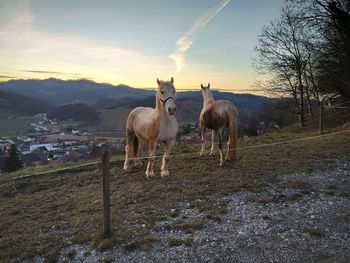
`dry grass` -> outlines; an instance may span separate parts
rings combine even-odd
[[[193,238],[191,237],[187,237],[187,238],[183,240],[178,238],[172,237],[171,237],[167,239],[169,246],[172,247],[184,245],[188,247],[191,247],[193,243]]]
[[[197,222],[177,221],[170,227],[191,231],[203,228],[208,220],[220,221],[220,214],[227,212],[226,204],[216,202],[221,197],[243,189],[258,191],[263,186],[276,180],[276,175],[297,172],[304,172],[334,167],[334,160],[350,160],[349,133],[336,136],[284,145],[239,151],[239,161],[219,169],[219,156],[199,158],[197,153],[187,156],[178,156],[170,162],[170,177],[159,178],[160,159],[155,163],[157,177],[147,180],[144,175],[145,163],[141,169],[126,173],[122,171],[120,162],[113,166],[111,180],[111,220],[113,228],[113,235],[106,240],[101,237],[102,200],[100,171],[97,167],[86,170],[70,172],[0,184],[0,216],[2,222],[0,226],[0,261],[21,260],[31,258],[36,255],[42,255],[49,261],[55,261],[58,251],[70,241],[81,243],[91,242],[95,247],[102,250],[115,245],[121,245],[128,249],[146,249],[158,240],[150,234],[152,230],[156,230],[158,221],[177,217],[179,204],[187,203],[201,211],[205,217]],[[304,132],[294,135],[288,131],[249,139],[240,142],[242,146],[269,142],[273,139],[277,140],[305,136]],[[199,151],[200,145],[182,145],[180,151]],[[291,183],[297,189],[309,189],[310,185],[302,185]],[[192,241],[181,241],[186,244],[192,244]]]

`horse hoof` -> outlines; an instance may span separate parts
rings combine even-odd
[[[202,152],[200,152],[200,156],[204,156],[204,153]]]
[[[133,165],[136,167],[137,167],[137,168],[142,166],[142,162],[137,162]]]
[[[209,154],[211,157],[214,153],[215,152],[210,152]]]
[[[154,177],[154,172],[152,171],[147,171],[145,172],[146,178],[153,177]]]
[[[163,170],[165,171],[161,171],[161,177],[169,176],[169,171],[167,170]]]
[[[237,161],[237,158],[226,158],[225,161],[232,162],[232,163]]]
[[[128,165],[124,165],[124,167],[123,168],[125,172],[126,170],[126,172],[130,170],[130,167]]]

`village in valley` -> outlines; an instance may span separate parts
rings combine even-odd
[[[102,150],[107,149],[113,154],[123,154],[125,146],[124,130],[123,129],[106,132],[89,131],[83,128],[76,127],[72,128],[72,121],[61,121],[49,119],[46,114],[38,114],[40,121],[30,124],[31,130],[25,134],[0,137],[0,174],[5,166],[6,160],[9,156],[10,150],[14,145],[19,154],[19,158],[24,166],[46,165],[52,166],[70,162],[83,162],[87,160],[95,159],[99,157]],[[177,141],[182,141],[186,142],[199,140],[199,128],[198,123],[189,123],[182,128]]]
[[[35,116],[41,119],[39,122],[30,124],[32,129],[25,135],[11,136],[6,136],[0,137],[0,173],[5,168],[6,159],[9,155],[10,148],[15,146],[19,154],[19,157],[23,165],[27,166],[42,165],[50,164],[52,166],[69,162],[81,162],[85,160],[97,158],[103,149],[108,149],[112,154],[122,153],[124,150],[125,140],[121,137],[109,137],[95,136],[91,131],[74,129],[66,125],[64,121],[50,120],[46,114],[39,114]]]
[[[124,153],[125,143],[125,133],[124,129],[102,132],[92,131],[82,128],[76,127],[72,128],[72,120],[64,121],[52,120],[47,117],[46,113],[36,115],[42,120],[30,124],[32,129],[26,134],[0,137],[0,174],[5,166],[6,159],[9,155],[10,148],[14,145],[18,151],[20,159],[24,166],[47,165],[53,166],[70,162],[83,162],[87,160],[98,158],[103,149],[107,149],[114,155]],[[180,127],[177,138],[177,143],[186,142],[200,142],[200,134],[198,122],[193,122]],[[240,126],[240,137],[248,137],[254,135],[259,135],[273,131],[278,131],[280,128],[277,122],[271,122],[266,124],[260,121],[255,129],[251,130],[247,125]],[[206,135],[209,139],[211,136],[211,130],[207,130]]]

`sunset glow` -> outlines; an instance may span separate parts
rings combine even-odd
[[[0,1],[0,82],[12,79],[43,79],[51,77],[63,79],[90,79],[94,81],[115,84],[125,84],[139,88],[154,87],[156,78],[167,79],[174,75],[176,87],[186,89],[194,89],[202,83],[211,82],[213,87],[220,89],[252,90],[255,78],[251,61],[257,36],[263,24],[278,13],[281,0],[258,1],[231,0],[200,1],[60,1],[20,0],[16,1]]]

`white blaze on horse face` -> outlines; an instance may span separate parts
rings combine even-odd
[[[161,95],[161,99],[163,102],[163,104],[168,115],[175,115],[176,111],[176,102],[175,104],[176,95],[175,88],[171,85],[163,85],[160,87]]]

